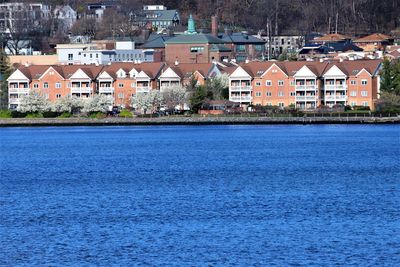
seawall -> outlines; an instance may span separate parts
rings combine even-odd
[[[101,119],[83,118],[37,118],[33,119],[21,118],[0,119],[0,127],[20,127],[43,126],[97,126],[134,125],[204,125],[245,124],[400,124],[400,116],[396,117],[242,117],[238,116],[226,117],[201,117],[197,116],[193,117],[188,116],[166,117],[148,118],[119,118],[113,117]]]

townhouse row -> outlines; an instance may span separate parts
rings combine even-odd
[[[182,64],[169,66],[164,63],[144,63],[138,64],[121,62],[102,66],[90,65],[50,65],[52,66],[41,65],[23,66],[14,71],[8,79],[9,103],[9,109],[16,109],[20,102],[21,97],[29,93],[29,90],[36,90],[45,96],[49,101],[53,102],[62,97],[69,96],[75,96],[81,98],[89,98],[96,94],[108,95],[113,97],[115,105],[125,107],[129,106],[131,97],[137,93],[146,93],[152,90],[164,90],[173,86],[184,86],[194,77],[199,85],[203,85],[206,79],[210,77],[218,76],[222,74],[222,67],[216,64]]]
[[[253,62],[239,66],[229,77],[230,97],[231,101],[239,102],[243,105],[271,105],[283,107],[285,106],[294,105],[299,109],[306,110],[314,109],[320,106],[350,105],[353,106],[367,106],[373,109],[379,96],[381,60],[360,60],[355,61],[309,62]]]
[[[302,110],[314,109],[322,105],[332,106],[337,105],[368,106],[373,109],[379,94],[381,60],[363,60],[359,61],[331,62],[252,62],[238,66],[216,63],[181,64],[168,65],[164,63],[116,63],[101,66],[91,65],[79,65],[23,66],[14,71],[8,79],[9,91],[9,109],[16,109],[22,96],[28,94],[29,90],[38,90],[52,102],[64,96],[76,96],[82,98],[89,98],[96,94],[101,94],[113,96],[115,105],[125,107],[129,106],[131,97],[138,93],[145,93],[151,90],[158,90],[162,91],[172,86],[186,86],[194,76],[198,85],[203,85],[207,79],[225,74],[229,75],[229,100],[240,104],[244,107],[251,105],[271,105],[283,107],[293,105]]]

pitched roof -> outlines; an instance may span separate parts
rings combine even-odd
[[[350,39],[350,38],[344,35],[340,34],[328,34],[323,36],[314,38],[314,41],[323,42],[341,41],[348,39]]]
[[[199,33],[201,34],[185,34],[179,35],[166,41],[165,43],[168,44],[220,44],[224,43],[222,40],[210,34],[205,34]]]
[[[208,75],[210,71],[213,66],[213,63],[199,63],[195,64],[189,63],[180,63],[180,64],[172,66],[170,66],[172,70],[182,78],[186,78],[191,76],[194,72],[198,71],[203,77],[207,78]]]
[[[146,41],[142,47],[143,48],[165,48],[165,42],[170,39],[174,37],[175,36],[163,35],[151,35],[147,41]]]
[[[372,75],[374,74],[379,67],[382,61],[380,60],[353,60],[355,61],[334,62],[330,62],[327,68],[326,67],[326,71],[330,69],[331,66],[335,65],[341,69],[347,76],[353,76],[357,75],[360,71],[364,69],[370,73]]]
[[[219,34],[218,37],[224,41],[226,43],[243,43],[260,44],[264,44],[267,42],[263,40],[254,36],[249,35],[242,33],[233,33],[229,35],[225,34]]]
[[[239,65],[247,72],[247,73],[253,77],[259,77],[275,63],[277,62],[270,61],[266,61],[264,62],[252,62]]]
[[[152,79],[158,78],[157,77],[164,65],[164,63],[160,62],[148,62],[140,63],[136,64],[131,62],[116,62],[105,66],[104,69],[109,75],[115,79],[118,78],[116,74],[118,70],[122,69],[127,73],[134,69],[139,72],[143,71],[144,72]]]
[[[392,38],[391,37],[387,35],[379,33],[375,33],[358,39],[353,42],[360,43],[367,42],[365,43],[374,42],[378,42],[387,41]]]

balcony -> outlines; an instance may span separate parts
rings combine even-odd
[[[252,91],[252,86],[231,86],[230,89],[230,91],[234,92],[237,91],[250,91],[248,92]]]
[[[136,89],[136,93],[148,93],[150,91],[150,87],[148,86],[137,86]]]
[[[114,87],[99,87],[99,93],[102,94],[107,94],[112,93],[110,94],[114,93]]]
[[[71,93],[74,94],[91,94],[92,92],[92,88],[88,87],[72,87],[71,89]]]
[[[24,94],[28,93],[28,92],[30,88],[26,87],[27,88],[16,88],[10,87],[9,89],[9,93],[24,93]]]
[[[307,90],[315,91],[317,90],[317,86],[315,85],[296,85],[295,88],[296,91],[309,91]]]
[[[324,98],[325,101],[347,101],[348,97],[345,95],[326,95]]]
[[[251,102],[252,100],[252,96],[248,95],[250,96],[230,96],[230,101],[241,102]]]
[[[338,90],[347,90],[347,86],[345,85],[325,85],[325,88],[324,86],[325,91],[326,91],[333,90],[331,91]]]
[[[313,102],[318,100],[317,96],[296,96],[296,101],[313,101]]]
[[[20,103],[20,99],[18,98],[9,98],[9,104],[19,104]]]

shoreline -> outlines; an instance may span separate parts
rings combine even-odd
[[[113,117],[101,119],[85,118],[36,118],[32,119],[22,118],[14,118],[0,119],[0,127],[14,127],[65,126],[138,126],[171,125],[247,125],[252,125],[256,124],[260,125],[279,124],[297,124],[301,125],[314,124],[400,124],[400,116],[396,117],[242,117],[238,116],[226,117],[166,117],[146,118],[125,118]]]

